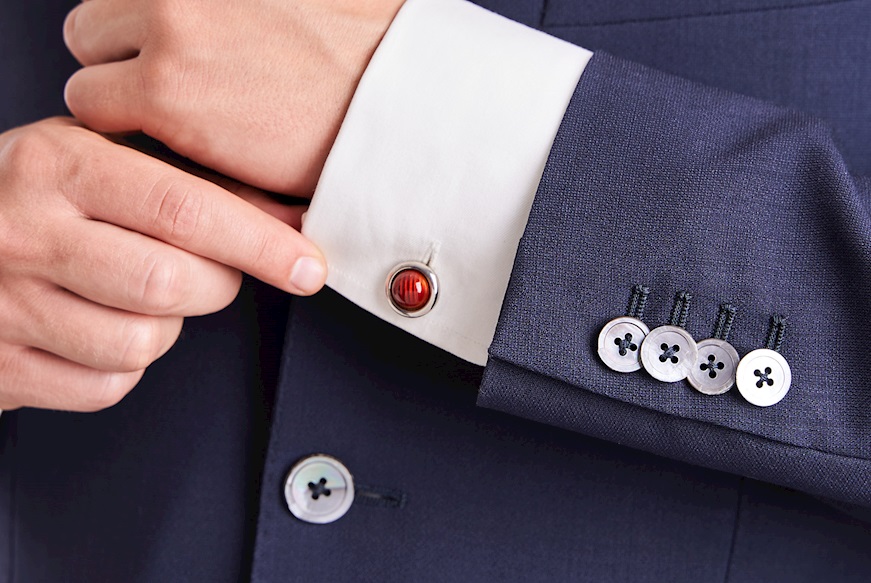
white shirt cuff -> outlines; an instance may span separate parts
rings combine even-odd
[[[518,245],[552,143],[590,52],[504,18],[462,0],[407,0],[386,34],[362,78],[323,171],[302,231],[324,251],[329,267],[327,285],[361,307],[420,338],[470,362],[485,365]],[[427,261],[439,278],[439,299],[430,313],[418,318],[405,318],[391,309],[384,282],[395,265],[407,261]]]

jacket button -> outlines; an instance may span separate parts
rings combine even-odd
[[[439,289],[437,275],[427,265],[419,262],[405,262],[396,266],[388,276],[386,284],[386,293],[391,306],[397,313],[406,317],[419,317],[429,312],[436,303]]]
[[[697,345],[698,356],[696,363],[689,372],[688,380],[692,387],[705,395],[718,395],[729,391],[735,383],[736,377],[736,371],[740,358],[735,348],[725,340],[713,338],[700,341]]]
[[[676,382],[686,378],[697,360],[697,345],[691,335],[684,329],[676,326],[666,325],[654,329],[646,337],[641,347],[641,359],[643,367],[654,378],[663,382]]]
[[[640,320],[630,317],[619,317],[608,322],[601,331],[598,338],[598,354],[602,361],[612,370],[626,373],[641,370],[640,348],[644,339],[649,332],[648,327]]]
[[[739,391],[746,400],[756,406],[765,407],[773,405],[782,400],[789,390],[791,383],[791,370],[785,358],[778,352],[768,349],[757,349],[744,356],[737,367],[736,384]]]
[[[315,454],[299,460],[291,469],[286,479],[284,489],[285,498],[290,512],[297,518],[307,523],[323,524],[334,522],[345,515],[353,503],[355,494],[353,479],[347,468],[338,459],[322,454]]]

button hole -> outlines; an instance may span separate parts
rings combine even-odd
[[[623,339],[615,338],[614,342],[618,347],[618,353],[622,356],[626,356],[627,351],[631,351],[635,352],[637,349],[637,345],[632,342],[633,337],[631,333],[626,333]]]
[[[708,375],[711,379],[715,379],[717,376],[717,371],[725,369],[725,363],[717,361],[716,356],[712,354],[707,357],[707,362],[702,363],[700,366],[700,370],[704,371],[708,371]]]
[[[757,388],[761,388],[765,385],[772,386],[774,385],[774,380],[768,376],[772,374],[772,369],[769,367],[765,367],[764,372],[758,369],[754,370],[754,375],[760,378],[756,383]]]
[[[404,508],[407,502],[407,495],[403,492],[396,489],[379,486],[367,485],[359,483],[355,485],[355,496],[354,503],[366,506],[400,509]]]
[[[428,249],[421,262],[426,265],[431,267],[435,261],[437,257],[441,247],[441,242],[437,240],[431,243]]]
[[[327,488],[326,489],[327,479],[323,477],[316,483],[314,482],[308,482],[308,487],[311,493],[312,500],[318,500],[322,495],[328,498],[331,494],[331,490]]]
[[[679,357],[675,354],[680,351],[679,345],[672,345],[670,348],[666,343],[662,343],[660,348],[663,352],[659,357],[660,362],[664,363],[670,360],[673,364],[677,364],[679,361]]]

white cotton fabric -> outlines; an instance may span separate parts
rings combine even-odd
[[[324,251],[329,267],[327,285],[364,309],[418,337],[474,364],[485,365],[516,252],[550,148],[577,82],[592,53],[460,0],[408,0],[393,22],[363,76],[324,169],[302,231]],[[392,311],[384,287],[391,268],[407,260],[427,261],[439,277],[440,293],[431,313],[411,320]]]

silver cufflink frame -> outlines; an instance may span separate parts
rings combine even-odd
[[[390,306],[396,313],[404,317],[415,318],[425,315],[431,311],[437,302],[439,291],[439,285],[438,278],[434,271],[426,264],[418,261],[408,261],[399,264],[392,269],[387,278],[385,284],[385,292]],[[430,296],[426,304],[420,309],[413,311],[406,310],[395,304],[392,295],[392,286],[396,278],[403,272],[411,269],[416,270],[423,274],[427,280],[430,288]]]

